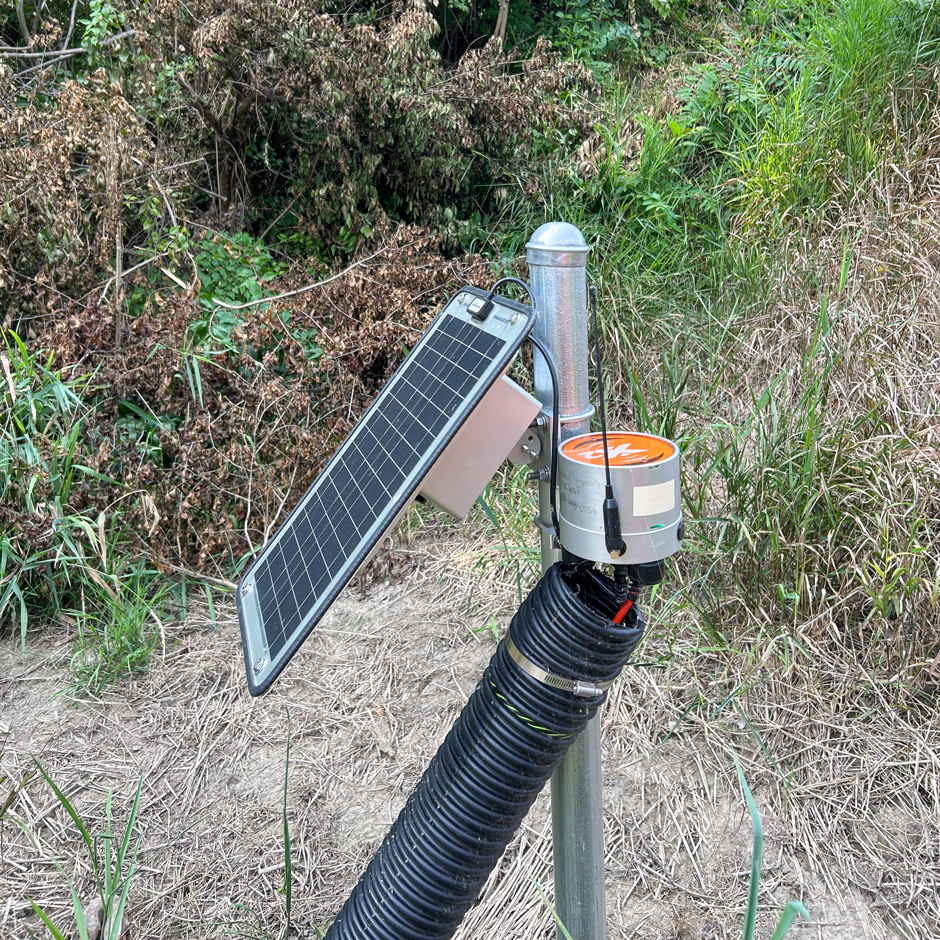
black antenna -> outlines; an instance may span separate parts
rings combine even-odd
[[[603,516],[605,539],[605,546],[612,559],[618,559],[625,550],[626,546],[621,534],[619,506],[614,494],[610,474],[603,378],[599,340],[596,287],[592,285],[589,290],[592,311],[596,372],[603,447],[606,485],[603,509]]]

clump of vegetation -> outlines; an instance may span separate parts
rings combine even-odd
[[[10,58],[0,74],[2,98],[17,105],[0,112],[0,233],[0,300],[22,316],[41,312],[52,289],[77,301],[112,274],[114,303],[120,303],[121,273],[185,245],[184,222],[198,218],[212,227],[236,231],[244,226],[278,241],[291,256],[348,254],[393,221],[441,228],[497,204],[501,185],[521,176],[530,177],[547,140],[575,141],[591,127],[593,78],[583,65],[566,61],[539,42],[526,57],[504,54],[499,42],[467,54],[454,69],[445,69],[433,44],[439,25],[420,0],[372,11],[335,9],[329,0],[303,0],[290,6],[161,0],[131,13],[89,0],[89,17],[76,27],[80,55],[56,56],[53,39],[65,31],[69,8],[40,4],[31,13],[41,28],[29,49]]]
[[[507,18],[491,7],[392,5],[379,11],[309,0],[287,7],[164,1],[126,12],[94,0],[75,22],[72,52],[62,53],[65,8],[25,6],[30,53],[6,62],[2,80],[19,107],[5,111],[2,260],[10,326],[19,327],[18,363],[33,356],[54,377],[78,362],[95,380],[65,380],[71,402],[52,423],[28,415],[3,438],[11,454],[33,439],[46,471],[8,462],[6,512],[4,610],[25,628],[27,608],[44,596],[53,609],[79,609],[66,560],[94,569],[100,517],[160,565],[212,566],[229,578],[252,556],[413,342],[445,290],[512,266],[529,232],[548,217],[579,224],[592,244],[591,271],[606,301],[606,338],[623,368],[611,371],[610,402],[623,423],[677,438],[684,450],[689,531],[682,594],[707,633],[720,640],[745,623],[782,631],[810,622],[887,637],[901,656],[904,622],[936,623],[936,483],[925,416],[937,403],[902,379],[894,403],[877,395],[879,372],[902,376],[916,366],[891,348],[878,305],[923,304],[928,291],[904,286],[903,266],[938,249],[915,206],[933,191],[938,12],[917,0],[809,4],[796,0],[703,10],[693,4],[521,3]],[[59,517],[45,524],[50,489],[68,479]],[[19,23],[10,18],[5,40],[26,43]],[[338,280],[312,287],[352,260],[358,265]],[[502,519],[506,545],[525,537]],[[909,243],[907,261],[890,253]]]
[[[0,613],[18,622],[24,641],[30,608],[60,608],[69,596],[75,571],[94,563],[97,554],[94,549],[99,529],[95,514],[83,512],[78,494],[83,478],[97,475],[81,461],[84,455],[80,443],[87,411],[80,396],[88,377],[71,382],[50,368],[52,360],[30,352],[19,335],[4,334],[5,350],[0,355],[4,381],[0,386],[0,398],[5,416],[0,433]]]
[[[136,871],[140,837],[135,837],[138,824],[137,818],[143,781],[139,780],[123,834],[115,831],[112,810],[112,790],[108,792],[105,808],[106,825],[103,832],[92,834],[74,805],[37,760],[38,768],[80,835],[91,864],[94,896],[83,902],[74,883],[69,882],[76,940],[119,940],[128,933],[127,907],[130,890]],[[64,940],[66,934],[34,900],[28,899],[33,910],[55,940]],[[61,873],[66,874],[61,864],[53,859]]]
[[[678,53],[664,69],[642,70],[607,88],[605,116],[571,161],[558,157],[545,175],[545,213],[579,224],[593,246],[589,269],[605,297],[608,348],[616,352],[620,369],[611,369],[608,399],[620,423],[678,439],[683,449],[689,539],[675,581],[682,586],[674,604],[688,603],[710,643],[799,630],[823,641],[854,635],[876,670],[926,657],[940,624],[936,587],[938,479],[928,418],[940,405],[922,381],[922,357],[936,361],[910,326],[930,323],[930,304],[937,295],[934,268],[917,261],[936,253],[936,233],[922,221],[921,199],[939,190],[933,159],[937,140],[935,76],[940,17],[932,4],[881,3],[746,5],[740,17],[721,15],[706,27],[708,52]],[[540,220],[520,201],[515,225],[521,239]],[[891,339],[891,322],[908,340]]]

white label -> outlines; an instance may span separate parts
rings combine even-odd
[[[675,495],[675,483],[673,479],[656,485],[640,486],[634,488],[633,515],[641,517],[656,515],[673,510],[676,504]]]

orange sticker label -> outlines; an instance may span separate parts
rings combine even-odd
[[[607,434],[607,449],[610,466],[624,466],[654,464],[662,462],[675,454],[676,450],[675,446],[665,439],[645,434],[621,432],[613,432]],[[604,465],[603,437],[599,432],[571,439],[562,445],[562,453],[573,460],[592,465]]]

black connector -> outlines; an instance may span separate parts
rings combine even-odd
[[[606,550],[614,560],[622,555],[626,548],[621,532],[619,505],[614,495],[612,486],[609,482],[605,488],[605,499],[603,505],[603,518]]]
[[[614,494],[611,480],[607,436],[606,416],[599,339],[596,288],[592,285],[589,290],[592,311],[596,369],[604,457],[605,479],[605,498],[602,511],[606,549],[612,559],[617,559],[624,553],[626,546],[622,536],[619,506]]]
[[[486,299],[483,303],[478,306],[478,301],[473,301],[468,307],[468,313],[480,322],[485,321],[494,308],[494,302],[490,299]]]

